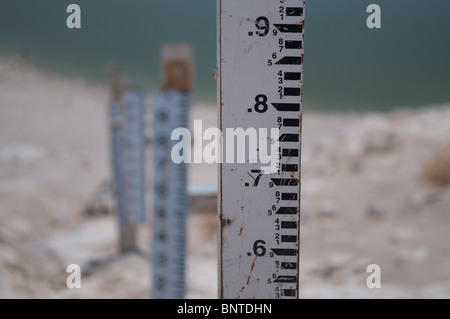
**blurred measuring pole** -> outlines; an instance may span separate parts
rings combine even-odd
[[[162,91],[155,94],[153,100],[153,126],[154,192],[153,239],[152,256],[153,283],[152,292],[153,298],[164,299],[179,299],[184,298],[185,289],[186,259],[186,223],[189,207],[189,200],[187,190],[187,180],[188,172],[186,163],[175,164],[171,158],[171,151],[174,145],[180,141],[171,140],[172,131],[177,128],[188,128],[192,83],[192,47],[187,44],[167,44],[162,46],[161,52],[163,81]]]
[[[142,94],[135,86],[122,84],[118,70],[113,70],[112,81],[112,92],[109,110],[110,130],[110,142],[113,176],[113,184],[116,203],[116,208],[119,225],[119,248],[121,253],[137,250],[136,239],[136,225],[146,221],[145,202],[145,155],[144,128],[145,108]]]

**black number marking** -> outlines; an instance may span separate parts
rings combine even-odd
[[[255,255],[260,257],[265,255],[266,251],[266,249],[263,245],[265,244],[265,241],[261,240],[256,240],[254,243],[253,247],[253,251]]]
[[[282,152],[282,156],[285,157],[299,157],[299,150],[297,149],[283,149]]]
[[[254,107],[256,112],[261,113],[262,113],[266,112],[268,108],[267,101],[267,96],[263,94],[260,94],[255,97],[255,101],[256,103]]]
[[[291,215],[296,214],[298,210],[297,207],[280,207],[276,213],[276,214],[283,215]]]
[[[255,33],[262,37],[267,35],[269,32],[270,27],[269,22],[269,20],[265,17],[261,16],[256,19],[255,24],[256,28],[260,31],[258,31]]]

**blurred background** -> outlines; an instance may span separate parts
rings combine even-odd
[[[450,250],[448,246],[450,219],[450,30],[450,2],[438,0],[362,0],[307,0],[306,8],[303,119],[301,296],[313,298],[335,297],[406,298],[450,297]],[[160,45],[169,42],[191,43],[194,48],[195,76],[191,120],[202,119],[205,127],[216,126],[216,82],[212,76],[216,63],[216,1],[210,0],[127,0],[76,0],[1,0],[0,5],[0,298],[150,297],[151,277],[146,254],[150,254],[151,222],[139,228],[138,243],[145,254],[117,258],[117,225],[111,182],[108,112],[109,96],[108,71],[113,61],[118,61],[124,74],[138,83],[145,94],[160,89]],[[215,194],[217,174],[215,165],[196,164],[190,166],[191,214],[188,221],[188,268],[187,297],[215,298],[217,289],[217,263]],[[83,265],[82,289],[66,289],[66,266],[72,263]],[[382,289],[369,290],[366,286],[366,266],[373,263],[380,264],[382,272]],[[82,29],[68,30],[66,8],[71,2],[81,6]],[[366,8],[371,2],[381,6],[382,29],[368,30]],[[151,108],[150,97],[146,95],[146,105]]]
[[[447,102],[450,96],[447,84],[450,79],[448,58],[450,51],[448,16],[450,5],[447,1],[434,0],[427,2],[417,0],[375,1],[382,7],[382,29],[374,31],[365,27],[367,6],[374,1],[339,0],[317,0],[307,4],[308,15],[306,40],[307,46],[305,72],[308,76],[304,89],[304,101],[308,109],[347,110],[384,110],[402,106],[417,106]],[[24,0],[4,0],[1,4],[0,38],[1,42],[0,52],[4,54],[21,54],[40,67],[65,74],[83,77],[100,82],[106,79],[108,64],[113,60],[120,60],[124,70],[148,88],[159,86],[159,46],[165,42],[191,42],[196,48],[196,98],[201,101],[215,102],[215,81],[211,81],[211,74],[216,64],[216,2],[209,0],[156,0],[150,2],[131,0],[124,4],[123,0],[99,1],[80,0],[76,2],[82,9],[82,30],[69,30],[64,26],[68,14],[61,14],[72,1],[41,0],[32,2]]]

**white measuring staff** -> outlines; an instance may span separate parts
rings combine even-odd
[[[186,222],[188,210],[187,179],[187,163],[175,164],[171,158],[171,150],[178,141],[171,140],[171,135],[173,130],[180,127],[187,128],[190,100],[189,93],[174,91],[168,91],[155,94],[153,108],[154,119],[153,123],[154,131],[153,139],[154,181],[154,204],[152,266],[153,270],[153,298],[178,299],[184,297],[185,283],[186,228]]]
[[[123,154],[124,186],[124,208],[130,222],[134,225],[145,222],[146,218],[145,199],[145,156],[144,125],[145,111],[144,102],[142,94],[139,90],[133,90],[131,89],[124,92],[123,99],[125,122],[123,137],[124,150]]]
[[[220,252],[219,269],[219,298],[298,298],[299,263],[301,119],[302,109],[304,0],[218,0],[218,99],[220,130],[225,133],[226,128],[268,128],[280,128],[278,155],[279,163],[274,174],[263,174],[260,163],[224,163],[220,165],[219,184],[219,248]]]
[[[118,88],[116,83],[114,87],[115,93],[109,109],[110,122],[111,128],[111,151],[115,193],[120,232],[120,250],[123,252],[136,249],[136,235],[135,230],[137,224],[145,222],[146,217],[145,210],[145,187],[144,176],[145,172],[144,137],[144,123],[143,119],[145,115],[143,97],[139,90],[129,87]]]
[[[180,128],[188,129],[190,104],[190,92],[192,88],[192,64],[193,48],[188,44],[164,44],[161,49],[162,75],[162,92],[156,93],[153,99],[153,131],[154,191],[153,260],[153,298],[176,299],[184,298],[185,289],[186,241],[186,222],[189,209],[189,200],[187,192],[187,181],[188,171],[187,163],[174,163],[171,157],[173,146],[179,142],[171,139],[173,130]]]

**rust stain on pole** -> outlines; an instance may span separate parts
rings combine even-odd
[[[162,67],[163,72],[162,77],[162,90],[175,90],[184,92],[191,91],[193,86],[193,47],[189,44],[165,44],[161,47]]]

